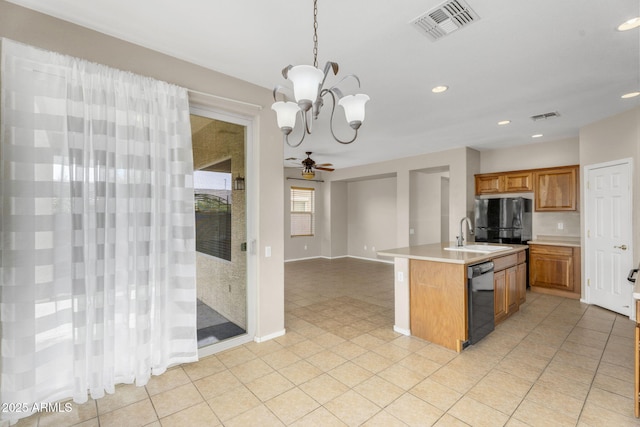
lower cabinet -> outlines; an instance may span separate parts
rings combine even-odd
[[[518,254],[514,254],[494,259],[494,320],[496,325],[503,321],[511,315],[519,310],[520,304],[526,301],[526,259],[523,250],[522,255]]]
[[[519,304],[522,304],[526,302],[527,277],[527,264],[523,262],[517,265],[517,280],[518,294]]]
[[[529,280],[532,291],[546,293],[573,298],[579,298],[581,293],[580,251],[580,247],[534,244],[530,244],[530,275]]]

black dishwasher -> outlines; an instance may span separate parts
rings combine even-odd
[[[494,330],[494,265],[492,261],[479,264],[468,266],[468,330],[469,336],[468,343],[473,345]]]

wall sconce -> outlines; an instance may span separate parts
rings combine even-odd
[[[234,185],[234,189],[237,190],[245,190],[245,178],[240,176],[239,176],[235,178]]]

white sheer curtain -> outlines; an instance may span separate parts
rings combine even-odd
[[[172,85],[3,39],[1,72],[0,211],[1,402],[19,404],[30,410],[30,404],[71,398],[80,403],[86,401],[88,391],[94,399],[114,391],[114,385],[121,382],[145,385],[151,374],[161,374],[169,365],[197,360],[193,167],[187,90]],[[15,411],[1,416],[16,419],[29,414]]]

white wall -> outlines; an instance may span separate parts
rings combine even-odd
[[[256,314],[256,337],[270,337],[284,332],[283,194],[282,190],[283,182],[283,141],[272,112],[268,107],[272,102],[272,94],[269,90],[151,50],[0,0],[0,36],[42,48],[78,57],[120,69],[162,80],[199,91],[262,106],[254,115],[256,123],[253,136],[255,169],[247,177],[247,194],[253,194],[256,211],[249,214],[257,217],[256,235],[248,238],[258,240],[255,258],[257,279]],[[226,103],[227,111],[243,114],[246,110],[232,103]],[[271,257],[265,257],[265,246],[272,247]]]
[[[350,256],[373,259],[377,259],[376,250],[394,248],[396,240],[396,178],[382,178],[352,182],[348,183],[348,252]]]
[[[442,189],[442,177],[449,177],[449,171],[444,172],[439,169],[433,171],[427,170],[413,171],[410,175],[410,234],[409,238],[411,246],[418,245],[441,242],[443,231],[441,230],[443,209],[442,202],[443,198]],[[445,198],[448,202],[448,193]],[[448,220],[446,225],[448,233]],[[448,210],[448,205],[444,210]]]
[[[377,250],[410,246],[411,213],[411,172],[428,169],[437,170],[449,170],[449,218],[450,216],[448,236],[456,236],[459,221],[462,217],[471,215],[473,211],[474,189],[474,174],[479,173],[480,152],[466,147],[444,151],[337,170],[324,179],[331,180],[332,185],[324,189],[333,193],[334,185],[347,182],[350,189],[354,182],[372,180],[376,182],[390,178],[395,179],[395,220],[386,226],[388,230],[385,235],[388,236],[390,246],[384,247],[375,244]],[[348,218],[337,217],[331,219],[332,229],[348,230],[349,241],[348,245],[349,255],[360,256],[366,243],[368,247],[372,244],[365,242],[366,237],[360,237],[362,233],[351,234],[353,202],[348,199],[342,190],[339,195],[331,194],[332,203],[347,203],[349,207]],[[361,240],[352,243],[352,238]],[[395,234],[390,228],[395,226]],[[378,230],[369,230],[374,234]],[[347,227],[343,224],[348,221]]]
[[[578,164],[580,160],[580,144],[578,138],[565,139],[491,150],[480,151],[480,173],[485,173],[533,169]]]

